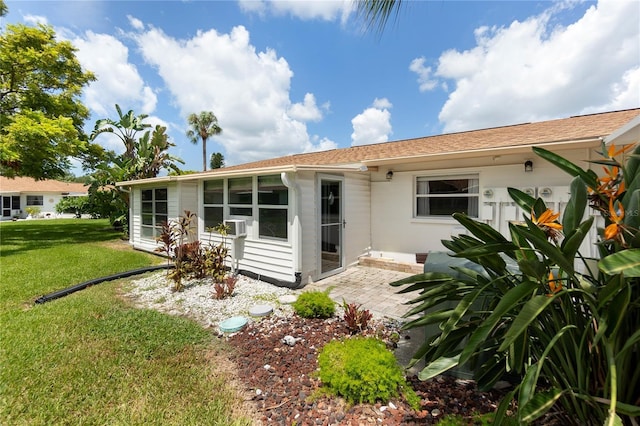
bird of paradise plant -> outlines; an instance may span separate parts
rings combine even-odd
[[[569,424],[592,425],[636,424],[640,413],[640,214],[640,146],[623,164],[618,158],[634,147],[619,148],[602,146],[601,159],[593,162],[604,166],[605,174],[601,178],[591,169],[584,169],[550,151],[534,147],[535,153],[574,177],[570,186],[571,196],[562,216],[548,208],[542,199],[536,199],[516,189],[509,188],[510,196],[526,213],[522,224],[509,224],[510,240],[488,225],[461,214],[453,215],[468,231],[469,235],[459,235],[443,242],[455,258],[471,261],[454,267],[456,274],[424,273],[390,284],[403,287],[400,292],[420,292],[409,304],[415,305],[405,316],[420,315],[405,325],[405,329],[439,323],[439,331],[428,338],[414,356],[413,363],[425,358],[426,366],[419,374],[420,379],[428,379],[462,364],[475,366],[475,377],[480,388],[490,388],[507,373],[519,378],[519,383],[502,401],[495,416],[499,425],[513,399],[517,404],[517,420],[524,425],[546,415],[559,417]],[[604,225],[599,229],[598,258],[588,259],[579,251],[599,214]],[[593,209],[587,215],[587,204]]]

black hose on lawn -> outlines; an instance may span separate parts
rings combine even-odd
[[[105,277],[90,280],[73,286],[44,295],[35,300],[35,304],[42,304],[46,302],[60,298],[100,283],[128,277],[148,272],[164,269],[168,269],[174,267],[173,263],[160,265],[152,266],[119,273]]]

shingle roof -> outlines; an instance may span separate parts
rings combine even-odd
[[[222,172],[282,166],[309,165],[337,165],[364,162],[374,162],[378,160],[456,153],[561,142],[586,140],[606,136],[633,119],[640,114],[640,108],[587,115],[554,120],[432,136],[318,152],[292,155],[264,160],[218,169]]]
[[[37,181],[32,178],[24,177],[9,178],[4,176],[0,176],[0,192],[24,192],[47,193],[87,193],[88,188],[81,183],[71,183],[52,180],[45,180]]]

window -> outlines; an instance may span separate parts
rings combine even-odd
[[[20,204],[20,196],[12,196],[11,199],[12,205],[12,209],[17,210],[21,209]]]
[[[253,211],[252,207],[253,201],[253,177],[244,177],[242,178],[234,178],[228,180],[228,191],[229,197],[230,215],[243,216],[253,216]]]
[[[27,195],[26,200],[26,204],[29,206],[43,206],[43,196],[41,195]]]
[[[168,193],[167,188],[157,188],[153,189],[145,189],[141,191],[141,216],[142,220],[141,229],[141,238],[154,238],[160,235],[162,223],[168,221]]]
[[[204,183],[204,222],[205,228],[213,228],[222,223],[224,218],[223,214],[224,192],[224,182],[221,178],[220,180],[206,181]]]
[[[460,177],[418,177],[416,181],[416,204],[415,217],[449,217],[455,212],[464,213],[472,217],[478,217],[479,189],[479,180],[477,176],[462,176]]]
[[[282,239],[286,240],[288,236],[288,188],[283,184],[279,175],[259,176],[258,179],[259,237]]]

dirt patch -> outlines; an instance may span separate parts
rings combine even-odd
[[[227,339],[233,348],[230,358],[235,362],[239,379],[247,389],[257,409],[262,424],[301,425],[364,425],[368,424],[395,425],[434,424],[446,414],[459,414],[470,417],[472,413],[494,412],[501,395],[497,392],[484,393],[477,391],[473,382],[458,380],[445,376],[429,381],[420,381],[415,376],[407,379],[421,399],[420,410],[413,410],[403,398],[373,404],[347,405],[342,399],[326,395],[316,374],[318,351],[330,340],[343,338],[349,335],[344,322],[336,318],[328,320],[310,320],[294,316],[286,318],[269,317],[259,322],[251,323],[242,331]],[[390,334],[395,331],[393,325],[379,322],[376,327],[369,328],[365,334],[378,336],[389,341]],[[287,335],[300,339],[294,346],[285,345],[282,340]]]

